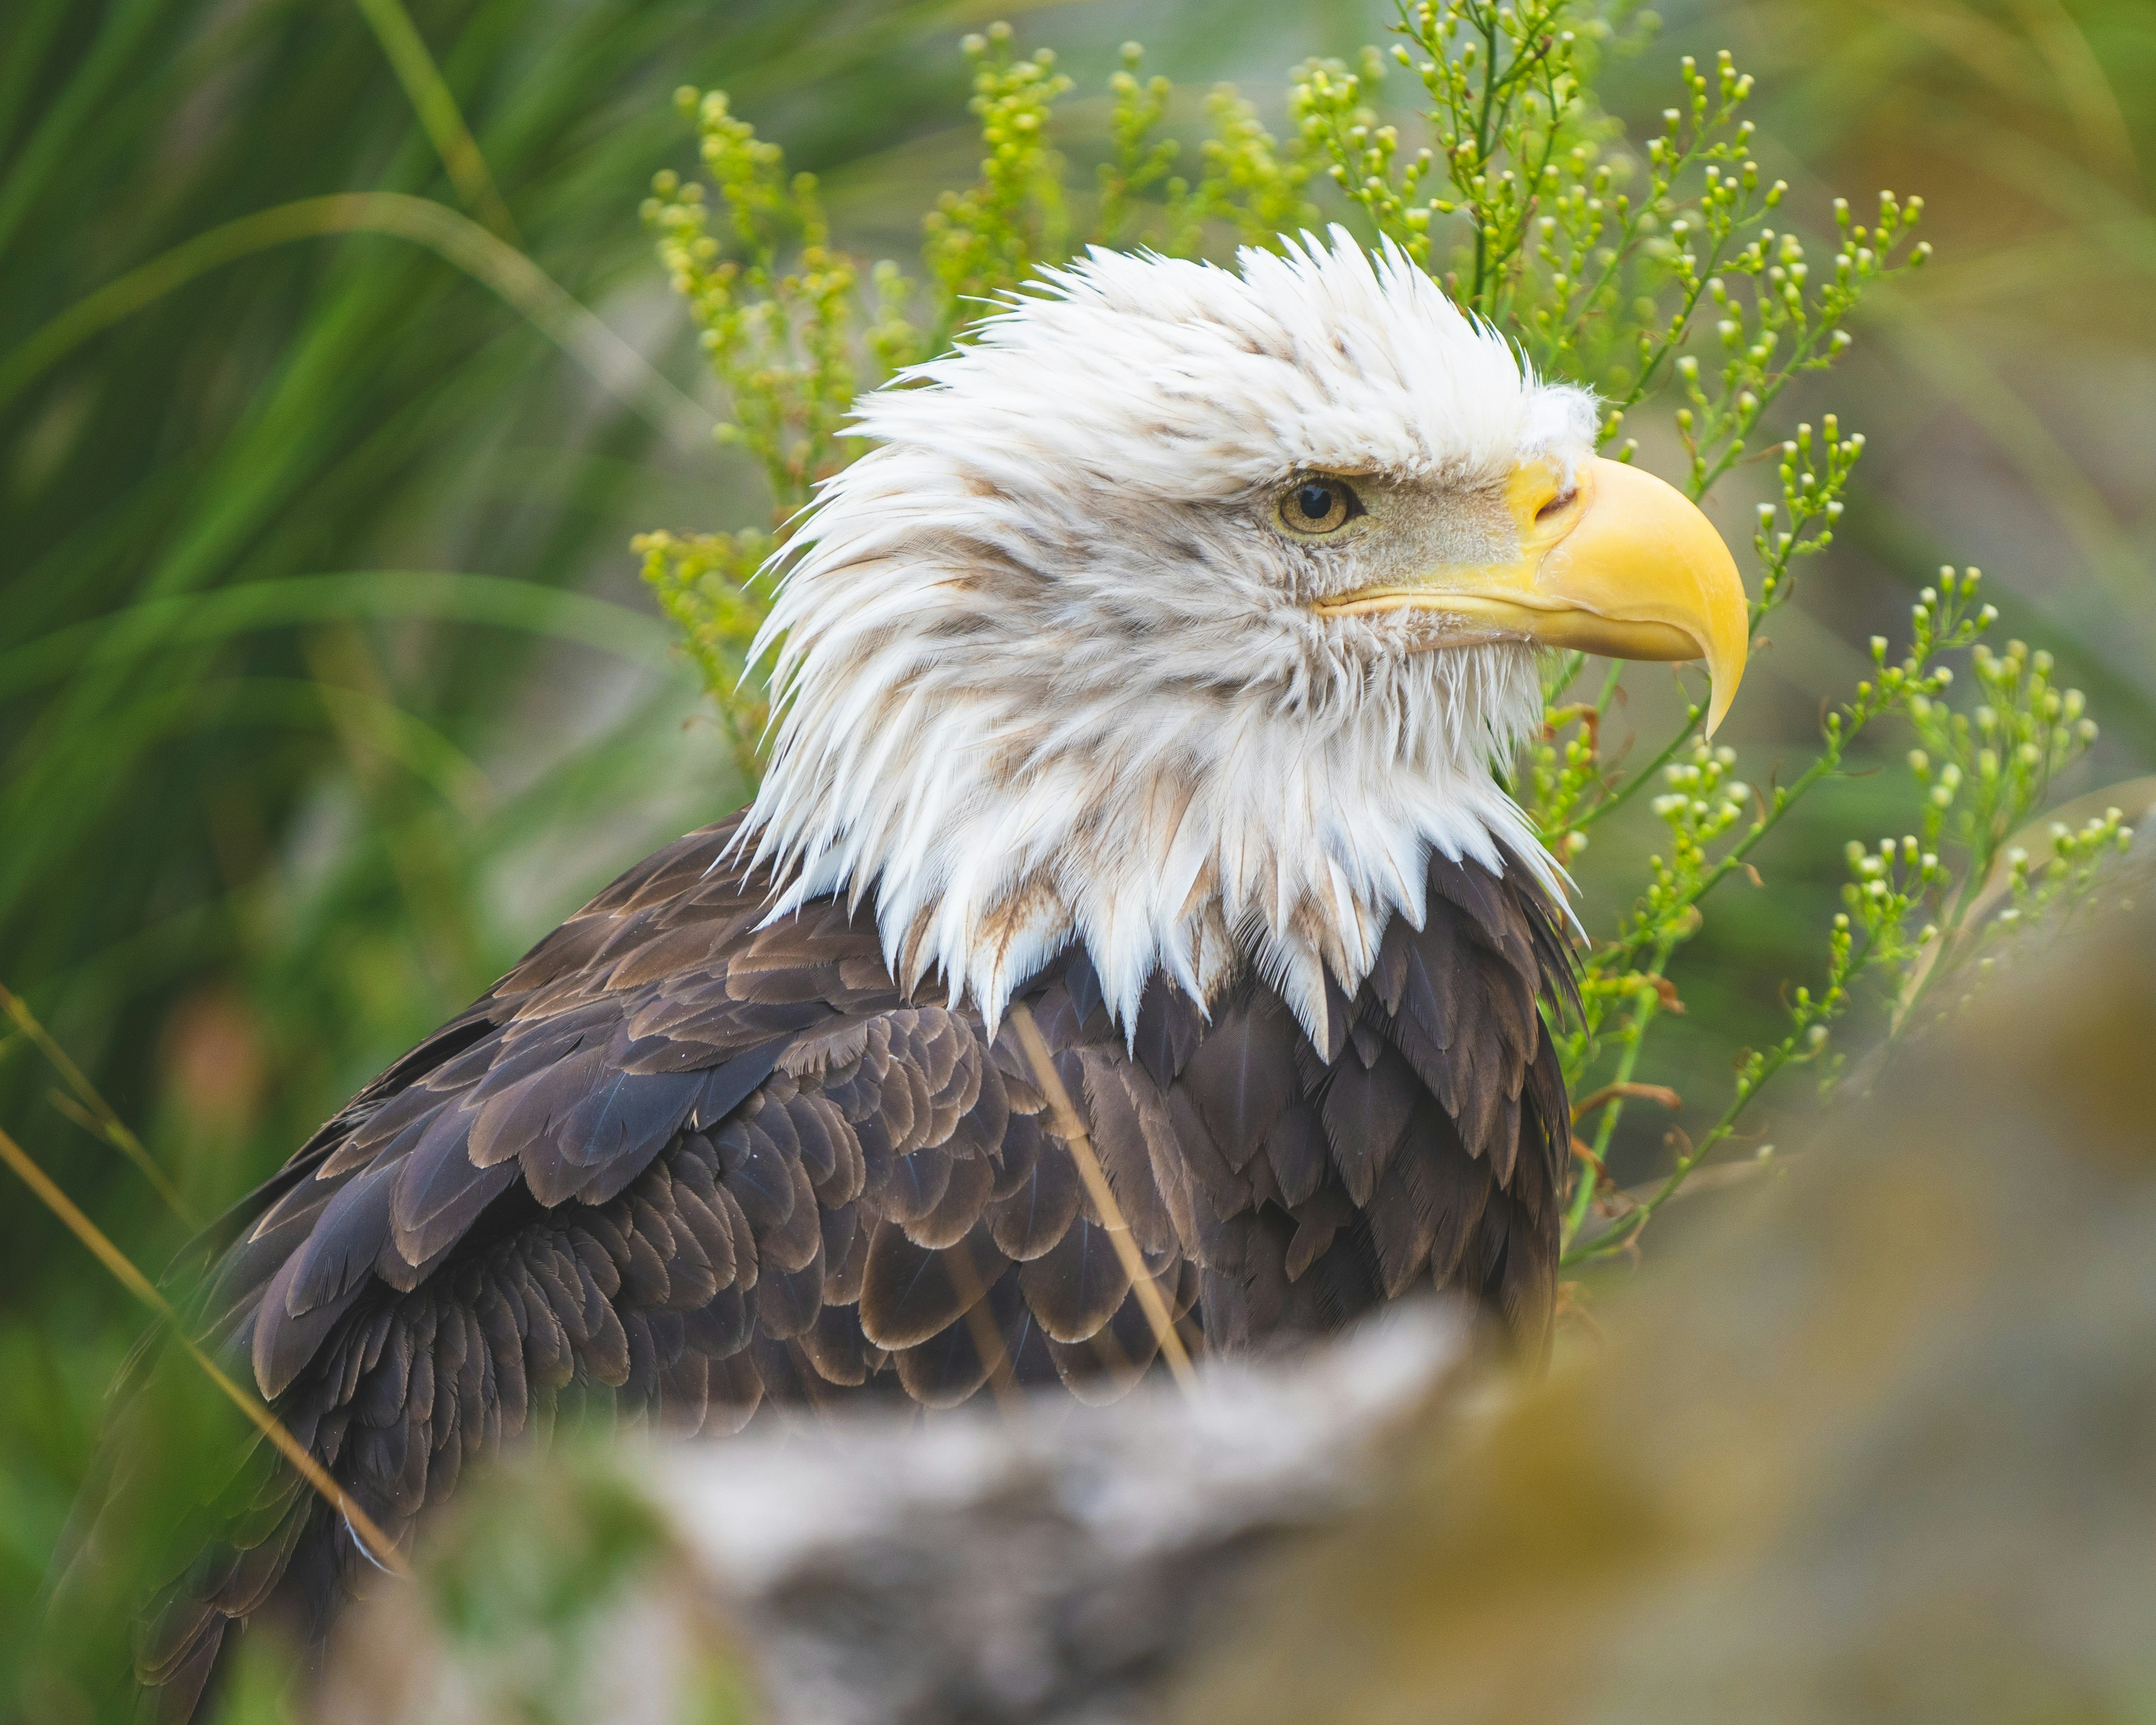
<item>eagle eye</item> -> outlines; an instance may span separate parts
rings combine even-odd
[[[1354,490],[1345,480],[1332,476],[1318,475],[1304,478],[1282,493],[1276,512],[1281,526],[1301,536],[1322,536],[1333,531],[1366,511]]]

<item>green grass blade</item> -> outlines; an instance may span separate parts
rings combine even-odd
[[[520,244],[521,238],[453,95],[409,15],[398,0],[354,0],[368,23],[464,203],[505,241]]]

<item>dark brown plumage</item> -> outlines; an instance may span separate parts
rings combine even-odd
[[[990,1043],[972,1009],[907,999],[886,969],[872,921],[829,900],[760,929],[769,884],[726,860],[733,820],[690,835],[633,870],[548,937],[480,1001],[394,1065],[219,1225],[203,1327],[254,1378],[283,1418],[393,1538],[452,1490],[463,1465],[552,1418],[565,1394],[608,1397],[622,1414],[690,1430],[738,1428],[765,1399],[815,1404],[878,1392],[947,1407],[996,1379],[1065,1384],[1091,1400],[1119,1394],[1152,1360],[1158,1343],[1009,1027]],[[1146,992],[1130,1043],[1110,1023],[1083,949],[1069,949],[1023,989],[1142,1254],[1193,1340],[1229,1350],[1281,1332],[1323,1330],[1420,1284],[1467,1290],[1538,1346],[1551,1306],[1567,1111],[1559,1067],[1539,1005],[1570,987],[1558,912],[1517,866],[1502,876],[1435,856],[1424,928],[1395,919],[1357,999],[1336,998],[1322,1050],[1255,975],[1232,987],[1207,1016],[1163,977]],[[366,1563],[331,1511],[290,1478],[246,1527],[173,1586],[142,1635],[140,1671],[178,1715],[191,1710],[234,1621],[268,1610],[315,1633]]]

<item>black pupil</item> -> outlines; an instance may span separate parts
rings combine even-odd
[[[1335,506],[1335,495],[1331,487],[1311,483],[1301,488],[1297,494],[1297,506],[1306,518],[1312,521],[1323,519],[1332,512]]]

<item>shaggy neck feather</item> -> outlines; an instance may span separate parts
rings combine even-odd
[[[892,971],[907,987],[937,978],[996,1023],[1015,989],[1073,940],[1088,949],[1111,1013],[1127,1029],[1157,969],[1205,1003],[1248,964],[1270,980],[1320,1046],[1327,1038],[1327,973],[1351,996],[1369,971],[1391,916],[1422,926],[1430,848],[1502,871],[1507,849],[1552,884],[1552,865],[1489,768],[1489,750],[1539,713],[1534,661],[1527,649],[1487,648],[1420,654],[1397,660],[1326,721],[1252,695],[1224,701],[1193,691],[1065,691],[1055,711],[1040,711],[1033,680],[1014,666],[993,685],[893,644],[862,655],[848,675],[798,690],[748,824],[762,860],[785,881],[774,916],[824,894],[871,902]]]

